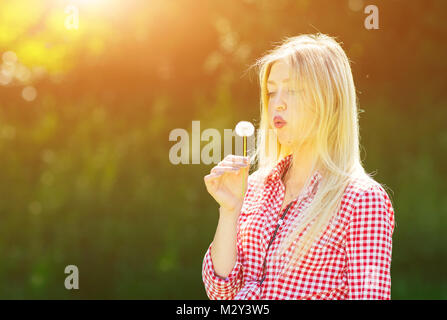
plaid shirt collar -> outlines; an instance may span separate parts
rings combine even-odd
[[[266,181],[276,182],[276,181],[280,180],[283,175],[289,166],[292,164],[293,154],[290,154],[280,160],[270,172],[267,176]],[[319,170],[315,170],[311,178],[311,181],[308,188],[305,193],[307,194],[317,186],[322,177],[322,176]]]

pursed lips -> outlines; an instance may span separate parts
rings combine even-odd
[[[287,122],[281,117],[279,116],[275,116],[273,120],[274,124],[274,125],[276,128],[280,128],[284,126]]]

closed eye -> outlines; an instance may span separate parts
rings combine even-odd
[[[294,95],[298,93],[296,90],[287,90],[287,93],[290,94]],[[275,92],[268,92],[267,95],[269,97],[277,93]]]

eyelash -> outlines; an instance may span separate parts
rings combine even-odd
[[[295,94],[297,92],[294,90],[288,90],[287,92],[290,94],[291,93]],[[269,97],[274,94],[276,94],[276,92],[268,92],[267,95]]]

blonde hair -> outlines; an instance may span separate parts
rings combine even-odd
[[[289,234],[281,244],[280,255],[293,246],[294,242],[309,224],[309,229],[301,236],[294,249],[292,258],[284,270],[297,263],[308,251],[316,239],[321,235],[340,206],[345,189],[353,177],[360,176],[372,179],[365,171],[361,163],[358,119],[357,98],[349,60],[339,43],[332,37],[319,33],[317,34],[307,34],[286,38],[277,46],[255,62],[250,68],[257,66],[261,92],[259,129],[257,133],[256,148],[250,159],[257,165],[259,174],[269,172],[278,161],[297,150],[305,143],[309,147],[312,167],[303,189],[307,189],[310,182],[311,174],[317,170],[322,174],[315,197],[303,214],[303,219],[293,225]],[[269,125],[268,109],[267,82],[271,67],[276,61],[283,61],[289,66],[292,85],[298,95],[291,103],[291,126],[298,141],[296,145],[289,147],[281,145],[274,131]],[[298,116],[297,109],[311,116],[311,119],[303,119],[303,116]]]

